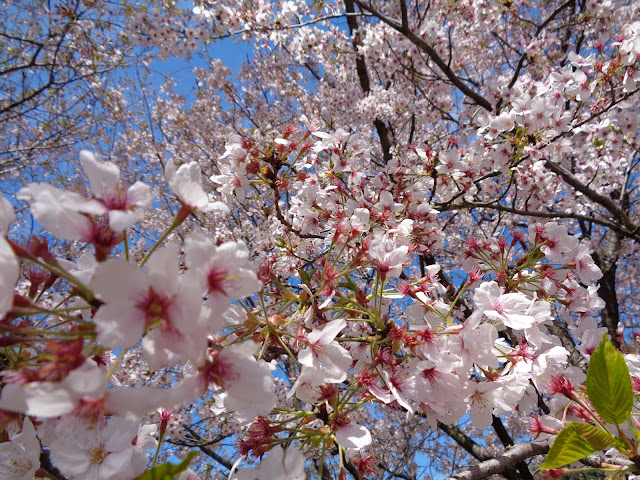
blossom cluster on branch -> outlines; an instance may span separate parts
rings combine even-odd
[[[416,255],[428,255],[443,240],[424,186],[435,187],[428,162],[415,171],[397,166],[392,185],[368,176],[366,167],[346,173],[338,167],[361,156],[359,144],[344,134],[292,128],[266,145],[234,137],[228,142],[226,158],[235,175],[246,175],[236,185],[250,182],[263,191],[274,213],[280,254],[253,256],[242,241],[218,243],[195,231],[182,239],[172,234],[193,214],[228,215],[228,206],[203,191],[200,167],[192,161],[177,168],[171,160],[165,168],[167,183],[181,204],[171,224],[142,257],[128,252],[127,233],[153,204],[149,187],[139,181],[127,188],[121,185],[119,168],[83,150],[80,157],[90,185],[85,196],[42,183],[22,188],[18,198],[28,200],[33,216],[55,236],[94,245],[94,263],[81,265],[54,257],[45,237],[32,237],[26,242],[3,239],[3,298],[14,298],[4,306],[3,345],[6,365],[0,408],[28,417],[7,417],[16,438],[3,446],[19,445],[23,479],[38,469],[39,439],[61,472],[79,478],[131,478],[146,469],[145,448],[153,447],[151,424],[140,427],[140,418],[156,409],[172,410],[213,392],[213,411],[234,412],[249,428],[240,441],[240,452],[261,457],[279,444],[292,445],[281,453],[281,478],[303,478],[305,463],[299,452],[339,447],[340,457],[368,465],[359,453],[371,443],[371,432],[358,423],[358,410],[376,402],[427,415],[429,422],[451,424],[469,412],[476,429],[491,426],[492,416],[506,413],[531,414],[541,394],[565,393],[564,386],[583,383],[585,374],[569,362],[569,352],[545,329],[556,307],[569,319],[582,319],[579,351],[588,358],[602,333],[591,318],[603,305],[592,285],[602,275],[584,246],[555,222],[530,225],[528,235],[516,230],[489,241],[467,241],[459,274],[466,278],[456,287],[436,263],[417,274]],[[125,386],[113,378],[126,351],[139,345],[150,370],[181,365],[181,380],[169,377],[163,386]],[[293,381],[285,398],[276,398],[272,373],[286,363]],[[580,416],[580,410],[565,410],[570,398],[558,394],[551,398],[552,411],[564,411],[563,420]],[[273,460],[252,474],[239,470],[237,478],[273,478]],[[3,199],[5,233],[12,220],[12,207]],[[18,281],[18,262],[23,261],[29,282]],[[284,214],[280,209],[285,189],[292,207]],[[91,441],[76,436],[75,430],[91,432]],[[58,439],[74,438],[75,448]]]
[[[418,478],[422,451],[453,448],[431,433],[441,431],[479,463],[458,478],[479,478],[498,473],[511,480],[532,478],[532,467],[560,477],[571,463],[617,475],[640,473],[637,396],[640,392],[640,362],[636,354],[638,218],[640,23],[637,2],[595,0],[548,2],[531,9],[525,2],[449,1],[246,2],[202,0],[189,13],[170,2],[149,2],[148,8],[123,5],[121,25],[91,2],[78,0],[52,8],[49,20],[3,39],[33,46],[32,54],[7,58],[0,80],[15,86],[21,70],[39,86],[40,51],[48,51],[50,88],[61,66],[73,83],[85,56],[86,72],[114,124],[53,175],[35,172],[32,183],[7,177],[0,208],[0,474],[6,479],[193,479]],[[143,46],[161,57],[194,55],[209,42],[228,36],[255,42],[254,57],[232,82],[223,62],[209,59],[194,70],[196,89],[191,103],[168,81],[155,96],[139,76],[140,88],[104,89],[103,60],[112,68]],[[20,133],[35,121],[27,113],[68,97],[25,87],[20,100],[0,103],[0,122],[15,122],[2,139],[8,154],[45,151],[54,159],[64,135],[51,144]],[[99,54],[94,34],[122,28],[122,33]],[[58,59],[70,37],[89,52]],[[464,460],[444,458],[439,473],[455,471]],[[498,453],[495,438],[509,451]]]

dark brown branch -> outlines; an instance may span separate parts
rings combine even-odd
[[[400,478],[404,480],[415,480],[415,477],[411,477],[408,475],[402,472],[396,472],[392,470],[386,465],[382,463],[378,463],[377,467],[385,471],[390,474],[392,478]]]
[[[38,67],[47,67],[50,65],[42,64],[38,64],[36,63],[38,55],[39,55],[44,45],[40,44],[34,53],[31,59],[28,63],[24,64],[17,65],[12,67],[8,67],[7,69],[0,71],[0,76],[4,76],[17,71],[27,69],[35,66]]]
[[[195,445],[200,451],[214,460],[223,466],[228,470],[231,470],[233,466],[233,463],[221,456],[216,453],[208,447],[211,442],[204,443]],[[196,440],[203,440],[201,436],[194,430],[187,426],[182,427]]]
[[[575,3],[575,0],[568,0],[561,5],[555,10],[551,13],[549,17],[542,22],[537,28],[534,34],[534,38],[539,36],[542,32],[555,18],[560,12],[571,5]],[[521,71],[528,56],[525,52],[520,57],[517,64],[513,75],[508,85],[508,88],[511,89],[515,84],[520,75]],[[503,99],[501,98],[498,103],[498,106],[502,104]]]
[[[510,435],[499,417],[492,415],[492,426],[498,437],[501,442],[505,448],[509,448],[514,445],[514,443]],[[525,480],[533,480],[533,477],[531,473],[527,464],[523,461],[515,464],[515,468],[519,473],[521,478]]]
[[[51,462],[50,455],[48,450],[41,450],[40,457],[40,467],[45,473],[49,477],[54,480],[68,480]]]
[[[530,442],[532,443],[520,444],[509,449],[494,458],[483,461],[479,464],[468,467],[462,471],[451,477],[445,480],[478,480],[487,478],[492,475],[500,474],[514,468],[515,465],[529,458],[547,453],[549,449],[547,442]]]
[[[347,18],[347,22],[353,45],[356,50],[356,69],[361,88],[366,95],[371,91],[370,80],[365,61],[363,56],[357,53],[358,48],[361,44],[361,40],[358,32],[359,28],[357,18],[354,16],[355,12],[354,0],[345,0],[345,9],[348,14]],[[384,162],[387,163],[392,159],[391,150],[391,144],[388,129],[384,122],[376,118],[374,123],[380,142],[382,150]]]
[[[233,464],[229,461],[216,453],[209,448],[205,446],[198,446],[198,449],[203,453],[211,458],[226,468],[227,470],[231,470]]]
[[[508,85],[508,88],[511,89],[515,84],[520,74],[522,68],[527,58],[527,54],[526,53],[521,55],[515,69],[513,76]]]
[[[438,427],[449,436],[466,451],[483,464],[485,462],[490,462],[492,458],[484,453],[483,448],[468,436],[458,427],[454,425],[446,425],[438,421]],[[512,465],[496,473],[502,474],[507,480],[520,480],[519,475],[513,470]]]
[[[402,34],[417,47],[428,55],[429,57],[445,75],[451,83],[477,104],[488,111],[492,111],[492,106],[490,102],[481,95],[470,88],[451,70],[447,64],[430,45],[417,35],[408,27],[403,27],[402,23],[390,18],[359,0],[353,0],[356,4],[376,17],[383,22]]]
[[[634,224],[628,215],[610,198],[604,195],[600,194],[586,186],[571,173],[561,166],[550,160],[546,160],[545,165],[555,174],[561,176],[563,180],[577,191],[582,193],[589,199],[595,203],[600,205],[606,209],[618,220],[633,234],[638,232],[638,226]]]
[[[483,448],[469,437],[458,427],[454,425],[447,425],[441,422],[438,422],[438,428],[444,432],[473,457],[482,462],[488,461],[492,458],[485,454]]]
[[[620,349],[620,343],[618,340],[618,327],[620,320],[619,304],[617,296],[616,279],[617,268],[622,249],[622,242],[624,238],[619,232],[613,230],[607,233],[603,247],[594,251],[593,258],[603,275],[599,282],[599,296],[604,300],[605,305],[600,314],[603,326],[605,326],[611,338],[613,344]],[[625,184],[622,189],[617,189],[612,195],[617,195],[621,207],[625,212],[629,211],[631,206],[629,197]]]
[[[572,5],[575,4],[575,0],[568,0],[562,4],[553,11],[547,19],[543,21],[537,29],[533,37],[537,37],[555,18],[563,10]]]
[[[406,0],[399,0],[400,4],[401,16],[401,24],[403,29],[409,29],[408,18]]]
[[[522,210],[498,204],[463,201],[461,204],[436,204],[436,208],[441,211],[445,211],[475,208],[489,209],[526,216],[545,218],[567,218],[591,222],[609,228],[618,232],[624,236],[640,242],[640,236],[637,232],[628,230],[613,222],[575,213],[562,212],[550,211],[552,212]]]

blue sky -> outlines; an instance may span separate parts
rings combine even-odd
[[[156,87],[162,84],[164,75],[176,83],[176,92],[183,95],[188,103],[192,100],[195,82],[194,68],[198,67],[205,68],[209,61],[196,52],[191,58],[178,58],[171,56],[167,60],[155,59],[151,66],[152,71],[157,74],[154,83]],[[218,58],[233,71],[234,78],[238,73],[242,64],[253,57],[251,44],[240,41],[234,41],[231,37],[226,39],[218,40],[204,47],[211,58]]]

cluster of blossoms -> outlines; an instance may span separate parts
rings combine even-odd
[[[445,162],[435,167],[427,154],[421,171],[397,163],[393,184],[354,166],[364,150],[361,142],[341,131],[329,135],[304,118],[306,129],[288,128],[282,136],[264,144],[232,136],[220,161],[220,173],[211,177],[225,203],[203,190],[200,167],[194,162],[165,165],[166,182],[181,205],[161,238],[134,253],[128,247],[132,229],[155,204],[150,187],[140,182],[122,187],[119,168],[84,151],[79,155],[91,188],[84,193],[66,191],[46,184],[30,184],[17,195],[29,203],[33,217],[55,237],[94,246],[93,260],[84,256],[75,263],[54,256],[45,237],[33,237],[26,243],[5,239],[13,213],[9,202],[3,199],[2,274],[5,358],[8,364],[0,401],[9,438],[0,448],[21,467],[6,478],[26,478],[39,468],[39,448],[44,445],[58,470],[75,478],[133,478],[147,468],[146,450],[160,448],[153,435],[159,426],[139,421],[155,409],[172,410],[206,397],[214,413],[232,412],[246,430],[239,443],[242,454],[266,458],[258,468],[239,469],[234,478],[305,478],[304,452],[338,447],[341,459],[360,466],[364,475],[371,471],[371,458],[364,455],[372,440],[371,432],[359,422],[359,411],[375,404],[426,416],[430,423],[452,424],[468,413],[477,429],[491,425],[493,416],[510,412],[524,417],[534,411],[540,394],[555,394],[559,382],[582,383],[584,374],[568,362],[570,352],[546,329],[555,311],[581,332],[581,352],[588,357],[601,333],[590,316],[602,306],[593,283],[602,275],[582,244],[557,223],[531,224],[527,235],[518,230],[489,241],[468,241],[458,274],[467,278],[456,286],[438,264],[416,264],[416,255],[428,256],[446,244],[428,195],[434,184],[431,173],[449,168]],[[250,183],[256,185],[270,201],[276,249],[255,242],[251,251],[243,241],[214,241],[199,231],[177,235],[194,215],[228,216],[231,201],[245,202]],[[126,385],[117,380],[120,363],[129,349],[137,349],[152,372],[180,365],[179,375],[167,376],[163,385]],[[291,373],[285,395],[277,395],[274,378],[282,368]],[[20,260],[28,282],[18,281]],[[168,424],[162,421],[158,435],[162,440]],[[308,260],[319,255],[322,260],[312,265]]]
[[[139,181],[127,189],[121,186],[119,168],[113,163],[97,161],[91,153],[84,151],[79,155],[90,185],[90,195],[65,191],[47,184],[31,184],[20,191],[18,197],[29,202],[33,216],[52,234],[64,239],[94,245],[94,260],[84,257],[76,263],[56,258],[49,249],[47,239],[34,237],[24,244],[5,240],[13,214],[12,206],[3,198],[3,257],[2,282],[4,346],[20,345],[19,350],[8,349],[4,358],[13,367],[5,371],[1,402],[11,442],[4,444],[7,454],[18,455],[4,478],[27,478],[38,468],[40,443],[48,449],[54,464],[64,474],[78,478],[133,478],[145,470],[149,461],[144,451],[156,447],[156,425],[140,425],[141,417],[158,408],[177,408],[202,396],[210,387],[216,390],[224,405],[252,419],[257,414],[268,414],[276,403],[268,369],[252,355],[256,345],[250,342],[233,344],[234,334],[225,333],[229,347],[219,351],[209,346],[209,335],[223,334],[224,314],[233,301],[258,292],[263,287],[247,262],[248,250],[242,241],[217,244],[197,233],[187,237],[181,249],[172,241],[159,248],[162,241],[192,213],[210,211],[227,213],[225,204],[210,201],[202,189],[199,167],[193,162],[177,168],[171,161],[166,168],[167,183],[183,205],[169,229],[138,263],[129,262],[128,245],[113,256],[113,250],[126,241],[126,231],[135,225],[153,204],[151,188]],[[155,370],[178,364],[188,364],[190,371],[174,389],[124,386],[113,377],[126,350],[140,345],[148,367]],[[24,273],[29,282],[27,292],[19,280],[19,258],[30,266]],[[7,412],[23,413],[33,418],[37,428],[28,420]],[[106,356],[107,351],[123,352],[116,360]],[[253,397],[259,384],[264,385],[258,401]]]
[[[586,365],[610,329],[595,320],[605,306],[596,286],[603,274],[592,257],[588,222],[634,239],[638,230],[630,207],[623,213],[610,206],[624,197],[617,189],[634,177],[631,158],[616,154],[615,144],[637,153],[638,116],[626,103],[638,90],[639,23],[620,28],[606,58],[592,41],[588,55],[565,51],[568,64],[544,76],[534,65],[524,73],[486,87],[489,108],[481,115],[450,96],[450,84],[426,98],[410,101],[406,82],[409,59],[413,77],[431,77],[432,65],[389,19],[404,14],[387,4],[364,36],[302,25],[288,38],[282,31],[313,14],[334,15],[332,7],[258,1],[253,8],[232,8],[234,2],[202,2],[194,9],[199,24],[183,30],[158,10],[135,15],[129,24],[142,44],[160,46],[163,54],[191,51],[206,37],[205,28],[253,32],[263,42],[274,42],[319,78],[320,106],[279,77],[280,67],[264,83],[279,95],[291,88],[303,110],[351,127],[327,132],[308,118],[274,131],[284,117],[281,111],[249,134],[225,132],[225,152],[207,153],[210,141],[186,145],[185,138],[210,137],[210,91],[231,89],[220,61],[198,72],[201,90],[188,122],[169,100],[159,99],[155,113],[172,139],[159,191],[138,180],[125,187],[119,167],[82,150],[79,158],[89,185],[72,191],[41,183],[24,186],[17,195],[46,233],[23,241],[10,229],[15,215],[9,200],[0,200],[0,341],[2,365],[0,467],[4,479],[21,480],[51,474],[52,468],[73,479],[132,479],[153,467],[170,440],[193,433],[186,424],[214,415],[222,438],[237,436],[239,457],[227,474],[237,480],[304,479],[313,471],[322,479],[325,462],[333,457],[339,477],[375,475],[377,447],[371,411],[422,417],[435,429],[467,419],[480,431],[507,413],[537,437],[556,436],[568,422],[601,423],[582,391]],[[410,25],[437,55],[446,58],[453,23],[445,16]],[[475,2],[449,7],[471,26],[478,18],[492,26],[507,2]],[[408,138],[383,152],[384,166],[359,126],[374,119],[379,135],[398,118],[397,138]],[[441,123],[432,112],[461,108],[447,120],[471,131],[464,145],[445,128],[432,136],[424,125]],[[550,50],[548,37],[536,35],[513,48],[525,63]],[[385,62],[404,73],[365,88],[362,69],[384,70]],[[334,60],[334,51],[357,55],[360,86],[352,82],[355,73]],[[481,208],[519,216],[511,223],[473,217]],[[598,19],[614,13],[608,2],[593,1],[584,13]],[[624,356],[637,394],[640,374],[636,355]],[[575,214],[581,230],[550,220],[554,213]],[[438,145],[413,145],[418,136],[445,138]],[[256,59],[265,72],[278,60]],[[142,156],[159,157],[155,141]],[[216,161],[189,161],[201,152]],[[322,38],[328,32],[335,36],[328,49]],[[625,427],[631,451],[635,432]],[[197,476],[183,467],[181,480]]]

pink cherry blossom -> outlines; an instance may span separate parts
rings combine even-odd
[[[17,196],[18,199],[27,201],[30,205],[31,211],[38,222],[51,233],[62,239],[74,241],[79,240],[87,242],[92,240],[93,226],[90,216],[97,215],[103,215],[107,210],[98,200],[90,200],[75,192],[64,191],[47,184],[41,183],[30,185],[21,189]]]
[[[120,185],[120,170],[116,165],[110,162],[98,162],[91,152],[82,149],[80,153],[80,159],[89,182],[93,196],[100,200],[108,210],[110,227],[115,231],[127,230],[143,217],[143,209],[150,209],[153,198],[150,187],[142,182],[136,182],[125,191]]]
[[[188,237],[185,242],[185,260],[188,271],[189,283],[191,289],[200,291],[205,295],[212,314],[220,318],[222,313],[231,304],[230,299],[241,299],[261,290],[262,286],[248,260],[249,253],[246,246],[243,242],[226,242],[218,246],[214,245],[212,241],[202,235],[195,234]],[[213,318],[213,325],[217,324]]]
[[[257,361],[254,355],[257,346],[251,342],[246,342],[232,345],[220,351],[216,351],[197,367],[197,371],[188,376],[182,383],[169,392],[169,398],[165,400],[165,405],[158,405],[167,408],[172,408],[194,400],[205,393],[210,387],[215,391],[220,404],[224,410],[236,413],[244,424],[252,421],[259,415],[268,415],[275,405],[276,401],[269,366],[263,361]]]
[[[139,433],[139,422],[135,420],[130,420],[114,417],[106,424],[90,425],[85,424],[83,419],[72,417],[66,417],[55,426],[56,439],[50,443],[51,457],[60,471],[79,480],[105,479],[120,480],[127,480],[135,477],[143,472],[147,465],[148,459],[143,449],[133,442]]]
[[[566,227],[553,222],[550,222],[544,225],[539,224],[529,225],[529,238],[531,242],[545,242],[541,250],[550,261],[555,262],[560,262],[562,254],[566,253],[577,247],[578,243],[578,239],[568,234]]]
[[[322,330],[313,330],[307,337],[308,346],[299,352],[298,360],[303,367],[296,383],[306,382],[313,386],[317,386],[323,383],[338,383],[344,381],[347,376],[347,372],[351,365],[352,359],[348,351],[333,340],[346,326],[346,320],[338,319],[327,323]]]
[[[394,248],[387,236],[379,236],[371,242],[369,249],[369,256],[373,259],[382,278],[395,277],[399,275],[405,262],[407,261],[408,247],[404,245]]]
[[[259,468],[247,468],[231,474],[230,480],[270,480],[274,479],[291,480],[305,480],[307,477],[304,469],[305,459],[301,452],[293,446],[286,449],[281,447],[277,447],[272,450],[261,463]]]
[[[0,475],[7,480],[32,480],[36,471],[40,466],[40,443],[38,439],[33,425],[29,419],[25,418],[22,425],[22,430],[18,433],[11,434],[9,440],[0,444]]]
[[[71,371],[64,380],[57,382],[8,383],[3,387],[0,402],[0,409],[46,418],[57,417],[73,411],[82,399],[99,399],[107,392],[108,383],[103,374],[92,361],[88,361],[79,367]]]
[[[501,403],[500,394],[500,384],[493,382],[470,382],[467,392],[467,400],[469,404],[469,413],[475,427],[480,429],[488,427],[492,424],[492,416],[494,407]]]
[[[145,270],[122,260],[110,260],[97,267],[92,281],[97,297],[106,303],[98,309],[92,320],[96,323],[99,342],[109,348],[123,348],[135,346],[146,333],[143,349],[149,363],[155,368],[188,359],[196,359],[203,354],[206,347],[206,331],[200,322],[201,294],[178,275],[178,253],[176,247],[167,247],[153,254]]]
[[[372,443],[372,438],[370,432],[366,427],[350,422],[339,427],[336,432],[336,439],[340,445],[346,448],[354,450],[360,450],[366,447]]]
[[[601,270],[595,263],[592,258],[588,253],[589,249],[586,245],[581,245],[566,253],[566,259],[571,265],[575,265],[575,269],[581,281],[586,284],[590,284],[600,279],[603,275]]]
[[[528,314],[528,310],[532,302],[523,293],[511,293],[503,294],[499,286],[495,281],[482,283],[476,290],[473,299],[477,307],[482,313],[493,321],[500,322],[509,327],[518,330],[526,329],[532,326],[535,321],[534,317]]]
[[[0,317],[3,317],[10,309],[12,305],[14,288],[19,277],[19,265],[13,250],[6,239],[10,223],[14,221],[14,209],[6,198],[2,197],[0,199]]]
[[[181,203],[193,211],[206,212],[212,211],[225,214],[229,212],[227,205],[219,201],[210,201],[208,195],[203,191],[201,170],[199,164],[193,161],[182,165],[178,168],[172,158],[167,163],[165,167],[165,176],[170,187],[176,195]]]

